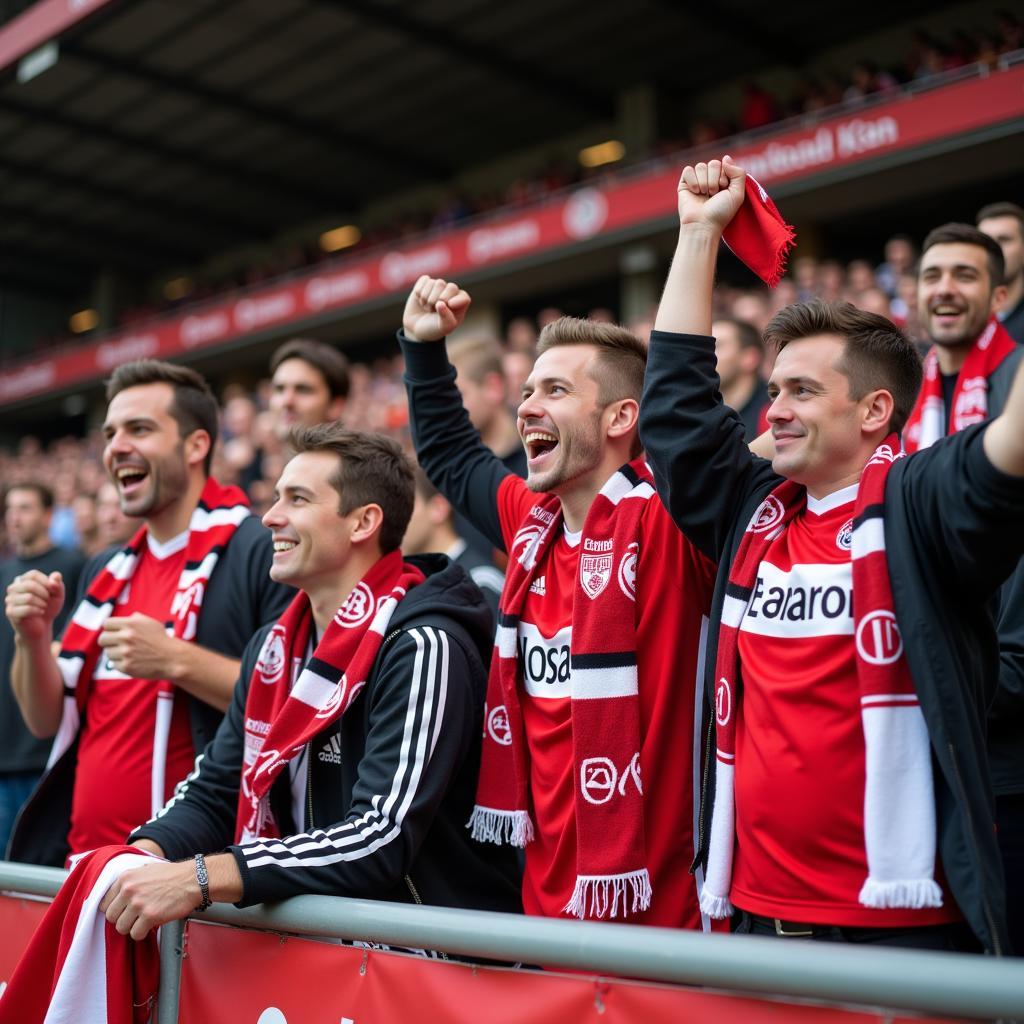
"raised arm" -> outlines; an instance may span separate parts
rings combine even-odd
[[[772,479],[769,463],[752,455],[744,440],[742,424],[737,414],[722,404],[711,331],[714,270],[721,233],[744,201],[745,173],[726,156],[725,160],[685,167],[678,188],[680,234],[652,335],[640,419],[640,433],[653,469],[659,495],[675,522],[704,555],[719,561],[734,520],[752,489]]]
[[[1012,386],[1002,413],[989,424],[985,431],[984,444],[985,454],[995,468],[1010,476],[1024,477],[1024,359],[1017,370]]]
[[[471,301],[470,296],[456,284],[423,276],[417,281],[407,301],[399,337],[406,363],[405,383],[409,401],[411,431],[417,459],[430,481],[495,547],[505,549],[497,509],[498,486],[510,471],[482,442],[465,409],[455,381],[455,372],[448,361],[443,340],[463,322]]]

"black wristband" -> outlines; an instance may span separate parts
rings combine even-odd
[[[208,874],[204,857],[202,854],[195,854],[195,863],[196,877],[201,892],[202,902],[196,909],[201,912],[205,910],[213,904],[210,898]]]

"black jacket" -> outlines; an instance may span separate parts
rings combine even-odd
[[[264,624],[275,622],[295,594],[293,589],[273,582],[268,575],[272,559],[272,535],[254,515],[241,523],[220,557],[204,597],[195,643],[231,658],[239,658],[252,634]],[[46,773],[20,814],[6,855],[9,860],[62,867],[69,852],[67,843],[77,762],[78,741],[77,737],[58,762]],[[209,704],[180,692],[187,699],[194,750],[201,751],[213,737],[223,715]],[[81,573],[75,609],[94,578],[118,549],[116,545],[93,557]],[[140,737],[140,742],[152,743],[152,736]]]
[[[895,464],[887,477],[885,524],[886,550],[894,601],[907,656],[932,743],[940,857],[952,892],[969,925],[988,951],[1002,953],[1008,949],[1001,864],[993,826],[993,803],[985,749],[985,715],[998,679],[999,657],[990,599],[1024,552],[1024,481],[998,472],[982,452],[983,426],[979,424]],[[719,564],[706,663],[706,693],[711,694],[725,584],[747,523],[758,505],[780,481],[768,462],[749,453],[738,417],[720,402],[712,338],[652,332],[640,421],[641,435],[650,458],[659,494],[676,522],[698,548]],[[701,823],[702,854],[705,858],[713,791],[714,754],[709,754]]]
[[[294,827],[288,771],[282,772],[271,791],[271,804],[285,840],[233,844],[244,742],[245,703],[250,679],[267,630],[258,632],[247,648],[233,702],[213,742],[198,761],[196,769],[157,818],[131,835],[157,841],[171,860],[226,848],[234,855],[243,879],[242,906],[304,894],[323,894],[512,912],[520,909],[518,868],[514,850],[473,842],[465,826],[472,812],[479,764],[487,666],[491,648],[488,610],[481,594],[462,569],[437,554],[409,559],[429,574],[398,606],[365,688],[347,712],[309,743],[305,832]]]

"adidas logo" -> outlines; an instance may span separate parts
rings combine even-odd
[[[322,762],[341,765],[341,746],[339,734],[332,734],[318,754],[318,759]]]
[[[529,592],[541,596],[546,596],[546,576],[542,574],[530,584]]]

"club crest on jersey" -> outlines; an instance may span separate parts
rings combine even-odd
[[[487,716],[487,731],[493,741],[503,746],[509,746],[512,742],[511,729],[509,723],[506,705],[499,705],[492,709]]]
[[[259,679],[264,683],[270,685],[277,683],[282,677],[285,667],[287,658],[283,640],[284,630],[280,625],[275,625],[269,633],[258,658],[256,668]]]
[[[370,588],[366,583],[361,581],[351,592],[334,616],[334,621],[342,628],[356,628],[362,625],[369,619],[376,609],[376,600]]]
[[[856,631],[856,645],[858,654],[864,661],[874,665],[885,665],[895,663],[903,654],[903,642],[894,612],[887,610],[877,610],[868,614],[859,624]]]
[[[850,551],[852,546],[853,520],[851,518],[844,523],[837,533],[835,541],[837,548],[844,551]]]
[[[732,692],[730,684],[725,677],[721,677],[718,682],[715,693],[715,700],[716,722],[718,726],[723,727],[728,724],[732,714]]]
[[[747,530],[754,533],[764,533],[772,529],[782,522],[785,512],[784,508],[781,502],[775,495],[769,494],[753,516]]]
[[[580,581],[582,588],[590,599],[596,599],[606,588],[611,579],[613,568],[613,555],[611,549],[611,541],[602,542],[585,539],[584,546],[590,545],[592,549],[607,546],[607,551],[584,550],[580,558]]]
[[[639,550],[639,542],[631,542],[618,565],[618,584],[625,596],[631,600],[636,601],[636,580]]]

